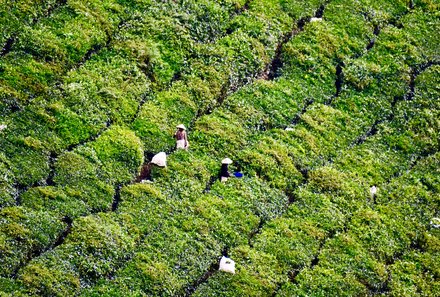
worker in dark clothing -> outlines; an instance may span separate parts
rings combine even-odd
[[[137,177],[136,182],[152,182],[151,170],[154,165],[150,161],[142,166],[139,176]]]
[[[226,182],[231,175],[228,170],[228,165],[232,164],[232,160],[228,158],[226,158],[222,160],[222,164],[220,172],[220,178],[221,182]]]

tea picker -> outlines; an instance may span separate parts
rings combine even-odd
[[[370,189],[370,194],[372,199],[374,199],[377,193],[377,188],[374,184]]]
[[[226,158],[221,161],[220,177],[221,182],[226,182],[231,175],[228,170],[228,165],[232,164],[232,160],[230,158]]]
[[[155,166],[162,168],[166,167],[166,154],[165,152],[161,152],[153,156],[152,160],[146,164],[144,164],[139,175],[136,180],[138,182],[144,183],[153,182],[152,176],[151,175],[151,171],[154,165]]]
[[[227,181],[229,177],[233,176],[237,178],[242,178],[243,176],[242,172],[236,171],[238,172],[234,172],[231,176],[231,174],[228,169],[228,165],[232,164],[233,162],[230,158],[226,158],[221,161],[221,167],[219,176],[222,183]]]
[[[176,149],[183,149],[187,150],[189,145],[187,138],[186,127],[182,124],[180,124],[175,127],[179,130],[176,131],[174,136],[176,140]]]

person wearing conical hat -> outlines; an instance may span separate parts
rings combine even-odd
[[[232,160],[228,158],[226,158],[222,160],[222,164],[220,172],[220,178],[221,182],[226,182],[231,175],[230,174],[228,170],[228,165],[232,164]]]
[[[186,128],[183,124],[180,124],[176,126],[177,130],[174,136],[176,140],[176,149],[188,149],[189,144],[187,139]]]
[[[161,152],[153,156],[152,160],[149,162],[144,164],[141,169],[139,176],[137,177],[135,181],[140,183],[153,182],[153,179],[151,173],[153,167],[155,166],[163,168],[166,167],[166,154],[165,152]]]

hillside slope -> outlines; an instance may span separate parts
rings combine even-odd
[[[431,221],[440,215],[440,46],[440,3],[436,0],[322,0],[122,1],[38,0],[1,3],[0,14],[0,117],[0,296],[440,296],[440,232]],[[161,150],[168,154],[168,167],[153,169],[154,183],[136,183],[140,168]],[[243,172],[244,178],[232,178],[223,184],[217,179],[221,160],[229,156],[234,162],[229,169]],[[175,150],[174,127],[181,122],[188,127],[189,151]],[[222,254],[236,261],[236,274],[217,271]],[[369,191],[374,184],[378,190],[374,196]]]

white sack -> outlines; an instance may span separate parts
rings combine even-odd
[[[223,256],[220,261],[219,269],[220,271],[224,271],[230,273],[235,274],[235,262],[229,258]]]

